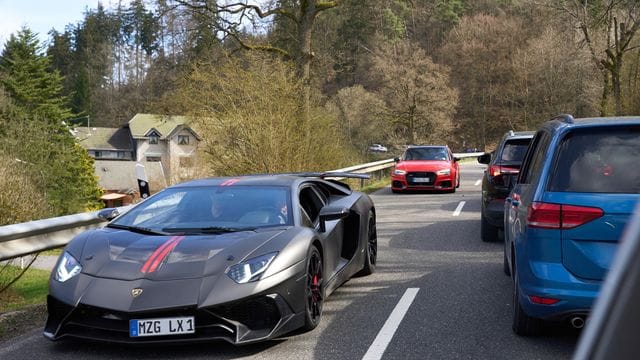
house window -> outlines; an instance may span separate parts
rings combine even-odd
[[[149,162],[159,162],[161,161],[161,157],[157,156],[146,156],[146,161]]]
[[[158,144],[158,137],[156,136],[150,136],[149,139],[149,144]]]
[[[188,145],[189,143],[189,136],[187,135],[178,135],[178,144],[181,145]]]
[[[101,151],[94,151],[94,157],[96,158],[100,158],[102,156]]]

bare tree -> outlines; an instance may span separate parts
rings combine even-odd
[[[388,143],[391,139],[392,130],[390,124],[386,122],[383,116],[385,108],[385,104],[377,94],[368,91],[360,85],[343,88],[339,90],[337,94],[328,101],[325,107],[329,112],[335,114],[341,125],[341,130],[345,135],[346,139],[354,150],[361,154],[366,153],[368,146],[373,143]]]
[[[291,64],[259,53],[246,53],[241,57],[230,58],[212,65],[198,65],[181,83],[178,90],[166,99],[166,103],[174,112],[191,115],[195,119],[192,125],[204,139],[199,148],[203,150],[202,162],[208,175],[224,175],[254,173],[269,173],[320,170],[339,168],[347,163],[341,134],[333,118],[328,116],[322,109],[312,110],[308,131],[291,120],[299,109],[298,96],[302,86]],[[322,151],[318,151],[318,146],[322,146]]]
[[[470,146],[485,147],[510,128],[509,119],[511,102],[504,90],[513,81],[510,56],[524,43],[523,23],[520,19],[503,15],[497,16],[480,14],[472,16],[465,16],[449,35],[446,45],[440,50],[440,58],[452,68],[451,77],[460,94],[461,102],[455,119],[459,125],[460,137]]]
[[[453,129],[452,122],[458,100],[457,90],[449,86],[449,68],[442,65],[435,64],[417,44],[406,42],[399,42],[385,46],[373,60],[373,71],[381,78],[379,91],[386,104],[386,114],[388,119],[394,123],[395,133],[404,144],[414,144],[418,142],[448,142]]]
[[[245,1],[225,2],[206,0],[174,0],[177,5],[196,11],[214,14],[218,22],[216,26],[224,38],[233,38],[241,48],[252,50],[259,50],[278,54],[287,59],[293,59],[296,63],[298,75],[302,81],[303,85],[301,100],[302,115],[300,119],[305,122],[309,119],[310,113],[311,64],[314,54],[312,50],[312,34],[314,22],[319,14],[326,10],[339,6],[342,0],[325,1],[315,0],[293,0],[269,1],[264,5],[259,5],[254,2]],[[294,25],[296,32],[295,40],[291,51],[273,44],[255,43],[250,41],[242,32],[247,22],[256,24],[263,19],[271,19],[275,17],[288,20]]]
[[[615,115],[623,115],[622,73],[623,65],[627,54],[636,49],[632,42],[640,27],[640,3],[636,0],[614,0],[594,1],[560,0],[553,1],[551,5],[569,17],[579,30],[584,44],[589,51],[593,62],[601,72],[603,79],[603,89],[601,101],[601,115],[607,115],[610,91],[612,91],[615,105]]]

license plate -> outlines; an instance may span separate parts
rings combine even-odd
[[[190,334],[195,332],[195,326],[194,317],[177,317],[173,318],[140,319],[130,320],[130,337],[154,336],[169,335]]]
[[[419,178],[413,178],[413,182],[418,182],[423,183],[428,182],[431,180],[428,178],[421,178],[417,177]]]

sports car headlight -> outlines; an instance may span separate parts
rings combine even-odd
[[[394,174],[397,175],[404,175],[408,172],[404,170],[395,169],[397,170],[394,170]]]
[[[450,171],[452,170],[448,169],[442,169],[444,170],[439,170],[436,172],[438,176],[439,175],[450,175]]]
[[[277,252],[274,252],[250,259],[238,264],[229,267],[225,272],[231,279],[240,284],[258,280],[260,276],[267,268],[277,254]]]
[[[70,279],[80,273],[82,269],[82,267],[78,261],[72,256],[68,252],[64,252],[55,274],[55,279],[60,282],[64,282]]]

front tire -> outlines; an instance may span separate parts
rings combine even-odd
[[[324,297],[323,280],[323,267],[322,258],[319,251],[316,246],[311,246],[307,259],[307,272],[305,288],[305,323],[303,328],[305,331],[309,331],[315,328],[320,322],[322,314]]]
[[[365,250],[365,254],[364,265],[363,269],[357,274],[363,276],[369,275],[375,272],[377,261],[377,233],[375,215],[371,210],[369,214],[367,232],[367,242]]]

